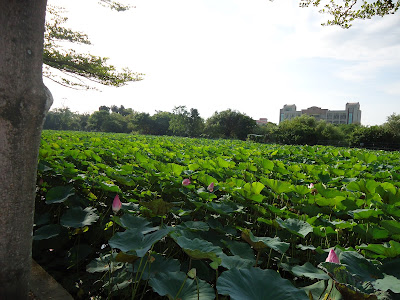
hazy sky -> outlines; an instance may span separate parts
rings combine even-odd
[[[153,114],[158,110],[172,111],[174,106],[185,105],[189,108],[197,108],[203,118],[208,118],[215,112],[230,108],[242,112],[255,119],[266,117],[269,121],[278,123],[279,110],[285,104],[296,104],[298,110],[314,106],[330,109],[344,109],[346,102],[360,102],[362,113],[362,125],[382,124],[391,113],[400,114],[400,14],[358,22],[347,31],[338,27],[324,27],[319,25],[329,17],[319,14],[316,8],[299,8],[296,0],[188,0],[138,0],[130,2],[137,7],[127,12],[114,12],[97,4],[97,1],[52,0],[48,2],[67,8],[68,27],[87,33],[93,45],[79,48],[92,54],[108,57],[111,64],[145,74],[143,81],[131,83],[121,88],[100,87],[101,91],[77,91],[62,87],[48,80],[44,81],[51,90],[55,100],[52,108],[67,106],[73,111],[92,112],[102,105],[124,105],[138,111]]]

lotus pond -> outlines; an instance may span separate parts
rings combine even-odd
[[[40,264],[77,299],[281,299],[400,299],[400,153],[320,146],[285,146],[226,140],[216,140],[95,133],[43,131],[39,160],[33,250],[33,257]],[[331,249],[337,254],[339,264],[326,259]],[[122,204],[112,208],[117,195]]]

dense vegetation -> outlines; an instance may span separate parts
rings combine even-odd
[[[218,140],[59,131],[44,131],[42,138],[38,175],[33,256],[43,266],[78,299],[165,299],[297,299],[396,299],[400,292],[400,157],[400,153],[320,146],[283,146],[231,140]],[[325,262],[330,249],[335,249],[341,263]],[[119,212],[118,197],[122,202]]]
[[[298,144],[307,145],[323,144],[339,146],[364,147],[375,149],[385,149],[389,150],[400,149],[400,115],[394,114],[388,117],[387,122],[380,126],[342,125],[333,125],[322,121],[318,121],[311,117],[304,115],[295,119],[285,121],[278,125],[270,123],[257,126],[255,121],[244,114],[237,111],[228,110],[216,113],[206,120],[200,116],[197,110],[193,108],[189,110],[184,106],[175,107],[172,112],[160,111],[151,116],[147,113],[137,112],[130,108],[101,106],[99,110],[90,115],[74,113],[67,108],[56,109],[48,113],[43,128],[55,130],[70,130],[144,134],[149,135],[163,135],[193,137],[224,138],[245,140],[248,136],[260,142],[287,144]]]

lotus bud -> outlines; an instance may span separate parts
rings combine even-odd
[[[214,182],[212,182],[208,185],[207,190],[211,193],[212,193],[214,189]]]
[[[182,185],[184,186],[188,186],[191,182],[189,179],[185,179],[182,181]]]
[[[114,199],[112,205],[112,209],[115,215],[121,208],[122,204],[119,198],[119,195],[117,194]]]
[[[326,260],[326,262],[330,262],[340,264],[340,262],[334,250],[332,249],[331,249],[328,256]]]

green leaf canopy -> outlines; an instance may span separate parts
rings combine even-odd
[[[61,218],[60,223],[62,225],[66,227],[69,227],[78,228],[90,225],[96,222],[99,217],[96,213],[96,209],[91,207],[85,207],[87,208],[83,209],[80,207],[72,207],[65,212]]]
[[[153,289],[157,293],[162,296],[168,296],[169,299],[196,300],[200,299],[203,300],[213,300],[215,296],[213,288],[207,283],[201,280],[193,280],[186,278],[185,273],[181,272],[170,272],[166,273],[160,273],[155,276],[149,280],[149,284]],[[180,290],[183,284],[183,287],[181,291]]]
[[[257,268],[252,268],[250,269],[232,269],[224,272],[217,280],[217,289],[219,294],[230,296],[230,300],[242,300],[247,299],[268,300],[272,299],[277,300],[307,300],[308,298],[305,292],[294,287],[290,281],[285,279],[281,278],[277,272],[269,269],[268,270],[264,270]]]

